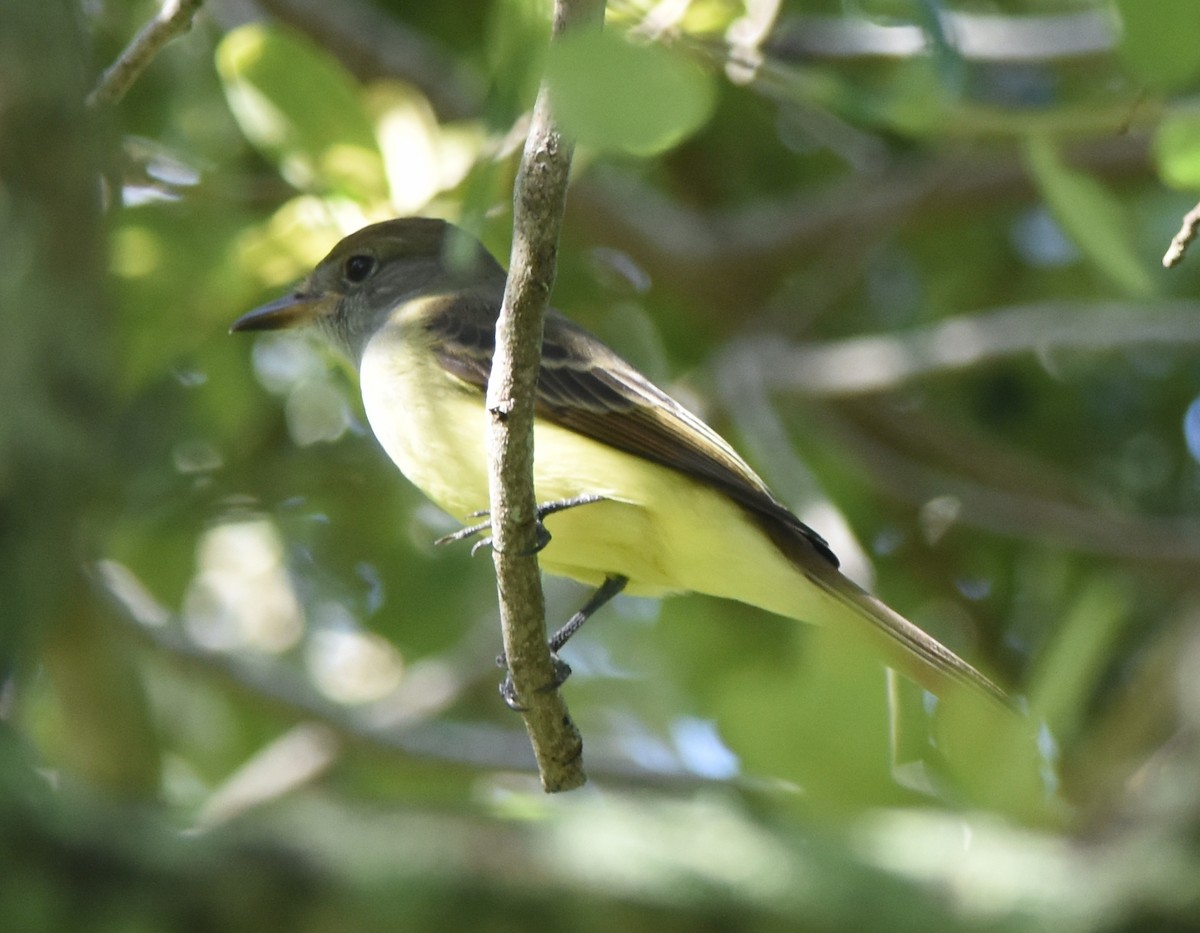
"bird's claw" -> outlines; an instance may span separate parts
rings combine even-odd
[[[597,495],[585,495],[570,499],[560,500],[542,504],[537,506],[535,517],[535,542],[531,550],[521,552],[521,556],[530,556],[541,551],[550,543],[552,537],[543,520],[550,515],[576,506],[589,504],[599,501],[604,497]],[[472,537],[483,532],[490,532],[492,527],[490,513],[485,509],[467,515],[468,518],[487,517],[484,521],[469,525],[436,539],[435,546],[441,546],[458,542]],[[479,550],[493,546],[494,536],[488,533],[472,544],[471,553],[473,557]]]
[[[442,546],[464,540],[485,531],[491,531],[491,520],[468,526],[434,540],[435,546]],[[540,517],[535,519],[535,545],[530,549],[519,552],[520,556],[530,556],[539,552],[551,541],[551,535],[544,525]],[[480,538],[472,544],[470,554],[473,558],[480,550],[492,547],[494,540],[493,535],[489,533]]]
[[[434,543],[435,546],[443,546],[467,539],[481,532],[491,530],[490,517],[488,520],[463,527],[455,531],[437,538]],[[474,555],[477,549],[491,544],[491,536],[489,535],[476,542],[472,547],[471,555]],[[467,517],[472,518],[484,516],[490,514],[485,510],[470,513]]]
[[[572,672],[571,666],[557,655],[551,652],[551,660],[554,669],[551,682],[538,689],[538,693],[545,693],[559,688],[569,677]],[[528,708],[520,703],[512,677],[511,671],[507,671],[504,679],[499,686],[500,695],[507,706],[515,712],[527,712]],[[506,656],[502,654],[496,658],[498,666],[507,668]]]

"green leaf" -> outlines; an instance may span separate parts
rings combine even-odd
[[[1033,136],[1026,141],[1026,160],[1048,206],[1059,223],[1094,264],[1124,289],[1135,294],[1148,294],[1154,289],[1147,265],[1137,252],[1131,232],[1131,222],[1117,198],[1093,177],[1069,167],[1062,161],[1053,142],[1044,136]]]
[[[1179,89],[1193,83],[1200,74],[1200,42],[1196,41],[1200,31],[1200,5],[1193,0],[1116,0],[1122,24],[1119,54],[1129,72],[1155,90]]]
[[[646,156],[669,149],[700,128],[711,114],[714,97],[712,77],[668,48],[654,45],[634,45],[612,31],[568,36],[550,48],[547,73],[555,113],[569,134],[580,142],[601,151],[621,151]]]
[[[1177,188],[1200,189],[1200,113],[1186,112],[1167,115],[1158,127],[1152,144],[1160,178],[1167,184]]]
[[[386,199],[387,187],[383,161],[369,117],[354,79],[331,57],[301,38],[258,24],[250,24],[228,33],[217,47],[216,63],[231,111],[249,141],[278,166],[282,175],[299,189],[318,192],[334,191],[368,202]]]

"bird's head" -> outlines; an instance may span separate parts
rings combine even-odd
[[[393,312],[415,298],[497,280],[503,283],[503,271],[482,245],[473,237],[446,221],[427,218],[403,218],[369,225],[342,239],[293,291],[236,319],[230,332],[276,330],[316,323],[356,362],[367,341],[385,323]]]

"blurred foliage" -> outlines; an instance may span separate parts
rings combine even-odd
[[[120,104],[91,113],[82,102],[100,73],[155,11],[154,4],[8,2],[0,6],[0,309],[4,316],[0,469],[5,620],[0,641],[0,929],[9,930],[643,929],[1132,930],[1200,927],[1200,502],[1199,255],[1164,273],[1158,259],[1197,195],[1199,69],[1195,3],[1080,0],[999,4],[940,0],[788,0],[782,3],[609,1],[609,35],[547,58],[548,5],[540,0],[208,2],[190,33],[163,49]],[[452,526],[397,475],[367,431],[352,376],[304,336],[228,337],[235,316],[287,288],[343,234],[380,217],[423,212],[466,224],[507,257],[511,185],[526,113],[545,67],[580,138],[554,302],[711,419],[879,595],[1012,688],[1023,713],[1010,717],[967,696],[929,697],[886,672],[869,646],[706,597],[618,601],[571,642],[567,699],[584,735],[590,788],[549,800],[538,790],[523,729],[497,699],[495,595],[488,561],[430,544]],[[584,597],[571,583],[547,581],[551,620],[567,616]]]
[[[634,44],[612,29],[596,33],[569,34],[550,48],[547,64],[547,78],[556,115],[565,131],[586,148],[600,152],[625,152],[648,157],[675,146],[705,123],[710,115],[713,93],[710,76],[670,50],[658,45]],[[611,100],[642,100],[639,107],[612,107]]]

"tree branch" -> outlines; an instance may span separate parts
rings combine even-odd
[[[173,39],[187,32],[191,27],[193,18],[204,0],[164,0],[159,13],[142,28],[117,59],[102,75],[96,86],[88,96],[87,105],[91,108],[114,104],[120,100],[161,49]]]
[[[1145,562],[1158,574],[1193,573],[1200,559],[1199,524],[1189,517],[1147,515],[1109,505],[1072,501],[1068,497],[999,486],[997,481],[964,476],[961,470],[926,464],[911,453],[902,451],[885,434],[884,416],[865,407],[853,410],[847,418],[830,407],[815,415],[822,436],[851,455],[873,484],[894,499],[919,507],[936,498],[945,498],[957,507],[956,523],[1018,540],[1067,548],[1078,553]]]
[[[896,161],[885,171],[868,178],[852,174],[826,184],[724,208],[699,209],[632,174],[610,166],[593,166],[574,186],[568,222],[586,229],[590,241],[616,246],[633,256],[656,284],[667,283],[689,301],[691,315],[728,321],[736,309],[750,310],[764,302],[783,270],[795,271],[798,257],[881,234],[914,217],[975,215],[984,206],[1032,199],[1036,192],[1024,166],[1010,151],[951,151]],[[1071,164],[1110,180],[1147,177],[1148,139],[1142,134],[1092,139],[1072,151]]]
[[[445,776],[447,767],[469,771],[522,771],[531,765],[528,743],[516,730],[485,722],[449,720],[440,715],[476,684],[483,654],[473,646],[433,660],[427,669],[412,667],[393,693],[367,705],[349,705],[332,700],[315,687],[310,678],[283,659],[263,654],[251,656],[202,646],[187,636],[187,619],[158,604],[132,572],[115,561],[103,560],[90,567],[91,582],[110,610],[105,621],[112,622],[112,631],[153,652],[180,675],[197,676],[252,699],[262,709],[296,723],[318,723],[331,730],[345,748],[363,747],[402,756],[411,762],[427,765]],[[687,791],[721,784],[723,779],[700,776],[675,761],[659,761],[652,769],[630,759],[616,734],[602,736],[591,756],[593,770],[609,781],[632,787],[653,787]]]
[[[1160,301],[1148,307],[1127,302],[1090,302],[1044,301],[953,317],[907,331],[793,345],[765,338],[740,341],[724,354],[720,369],[760,371],[769,390],[824,397],[843,397],[893,391],[921,378],[985,365],[1008,357],[1070,350],[1107,351],[1142,345],[1193,345],[1200,341],[1199,306],[1193,301]]]
[[[1198,204],[1186,213],[1182,221],[1180,229],[1173,238],[1162,260],[1163,266],[1168,269],[1177,265],[1182,261],[1185,251],[1195,238],[1200,227],[1200,204]]]
[[[557,246],[565,205],[573,146],[561,136],[551,112],[547,89],[543,84],[538,96],[517,179],[514,200],[514,240],[507,285],[496,333],[496,348],[487,395],[489,418],[489,468],[492,535],[505,651],[516,700],[520,704],[546,792],[574,789],[587,780],[582,765],[582,740],[554,683],[556,675],[547,644],[543,597],[537,562],[536,504],[533,483],[533,401],[540,359],[544,316],[555,275]],[[554,38],[573,27],[599,27],[603,22],[604,0],[555,0]]]

